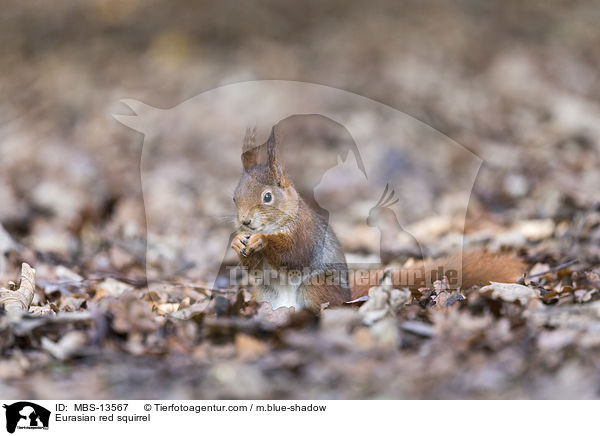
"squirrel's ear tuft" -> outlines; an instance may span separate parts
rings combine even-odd
[[[256,132],[256,127],[253,128],[247,127],[243,142],[242,157],[242,162],[244,170],[246,171],[257,164],[258,154],[258,148],[255,144]]]
[[[275,126],[271,129],[271,133],[267,141],[267,155],[268,159],[267,163],[268,167],[271,171],[275,173],[277,169],[278,163],[279,165],[278,158],[278,139],[276,131]]]
[[[279,136],[275,126],[274,126],[267,141],[267,165],[276,184],[280,187],[287,188],[290,184],[289,180],[283,169],[279,160],[278,152],[279,142]]]

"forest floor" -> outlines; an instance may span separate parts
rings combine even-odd
[[[360,399],[599,398],[600,392],[600,100],[597,10],[586,1],[570,6],[510,1],[496,6],[439,2],[435,8],[406,4],[401,11],[385,1],[366,15],[362,7],[339,2],[308,2],[317,19],[307,20],[291,5],[287,22],[273,5],[239,10],[252,20],[232,20],[225,5],[207,5],[198,21],[188,20],[188,9],[146,8],[139,2],[126,7],[117,2],[62,2],[60,7],[39,5],[35,10],[10,0],[10,19],[1,27],[0,130],[0,288],[15,288],[23,261],[36,269],[35,295],[26,315],[0,314],[0,394],[2,398]],[[168,160],[163,153],[151,154],[141,170],[142,136],[116,122],[109,114],[125,112],[118,100],[132,96],[165,109],[218,85],[262,78],[308,81],[351,91],[395,107],[473,151],[483,162],[470,197],[463,248],[508,253],[521,259],[528,267],[518,284],[451,291],[442,283],[413,292],[405,300],[388,285],[371,290],[378,304],[324,308],[320,314],[271,308],[252,300],[249,287],[212,290],[209,282],[186,270],[185,233],[170,247],[147,244],[149,217],[167,225],[176,217],[191,228],[203,208],[232,208],[230,193],[216,185],[180,186],[184,207],[175,204],[169,183],[200,172],[186,161],[193,154],[182,145],[183,159]],[[466,173],[461,159],[382,154],[382,160],[403,169],[397,184],[419,200],[401,204],[402,216],[437,255],[451,254],[457,229],[451,194],[443,187]],[[379,253],[351,212],[348,226],[336,230],[350,259],[364,259]],[[226,240],[201,237],[206,257],[221,259]],[[163,262],[183,266],[179,274],[147,274],[147,266]],[[209,160],[206,172],[239,171],[239,156],[235,154],[220,167]],[[383,266],[411,262],[406,256],[396,256]],[[155,182],[152,193],[143,192],[141,182]],[[65,16],[73,20],[73,29],[64,31]],[[225,131],[231,126],[216,123],[214,129]],[[193,114],[180,124],[194,124]],[[428,172],[414,170],[427,163]]]

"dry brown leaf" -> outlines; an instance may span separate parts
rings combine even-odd
[[[370,325],[387,316],[393,316],[411,297],[410,291],[403,289],[396,289],[388,283],[373,287],[369,291],[369,299],[359,310],[365,324]]]
[[[26,263],[22,263],[21,280],[20,286],[16,291],[4,290],[0,290],[0,306],[4,306],[5,310],[10,313],[15,312],[27,311],[33,299],[35,291],[35,269]]]

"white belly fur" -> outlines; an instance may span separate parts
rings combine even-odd
[[[265,283],[258,282],[254,284],[254,289],[255,297],[258,302],[269,302],[274,310],[280,307],[293,307],[298,309],[303,307],[302,299],[299,294],[299,290],[302,280],[297,275],[291,280],[285,272],[278,272],[270,267],[267,263],[260,273]]]
[[[273,309],[276,309],[280,307],[292,307],[299,308],[298,299],[298,287],[289,285],[283,286],[280,285],[276,286],[272,286],[276,294],[270,303],[271,303]]]

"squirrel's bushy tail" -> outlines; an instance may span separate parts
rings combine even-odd
[[[520,278],[526,269],[526,265],[514,255],[501,254],[482,251],[466,252],[461,255],[456,254],[440,259],[431,259],[401,268],[392,274],[392,280],[395,286],[400,288],[405,287],[417,289],[428,286],[435,281],[441,279],[442,275],[446,277],[451,288],[460,288],[465,289],[479,285],[487,285],[490,281],[501,282],[514,282]],[[351,282],[351,291],[353,299],[367,295],[370,287],[376,285],[383,272],[381,270],[371,271],[368,282],[366,280],[359,282],[355,280]]]
[[[491,281],[498,282],[516,282],[526,270],[526,265],[519,259],[513,255],[494,253],[483,251],[476,252],[465,252],[462,256],[458,255],[453,255],[437,260],[430,260],[425,262],[427,271],[438,271],[442,270],[447,275],[450,285],[454,287],[451,278],[447,273],[453,271],[461,272],[461,281],[456,286],[465,289],[473,286],[486,285]],[[442,278],[433,274],[432,279],[437,280]]]

